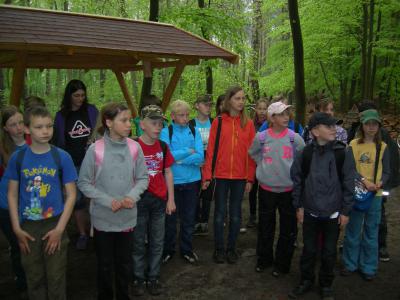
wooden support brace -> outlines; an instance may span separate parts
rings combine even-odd
[[[25,52],[19,52],[17,55],[17,60],[13,70],[12,83],[10,99],[10,104],[14,105],[18,108],[20,104],[20,100],[22,96],[24,85],[25,70],[26,68],[27,53]]]
[[[177,65],[168,85],[165,91],[164,92],[162,104],[162,111],[165,112],[169,104],[176,87],[182,74],[186,64],[182,62]]]
[[[129,93],[128,88],[126,84],[125,80],[121,71],[114,70],[114,72],[115,74],[121,89],[123,93],[125,99],[130,110],[131,110],[132,116],[134,119],[137,115],[137,110],[133,102],[132,98]]]

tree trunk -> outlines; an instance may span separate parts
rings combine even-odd
[[[207,66],[205,70],[206,84],[206,93],[212,95],[213,93],[213,75],[212,68],[209,66]],[[201,29],[202,35],[205,39],[209,40],[209,34],[207,28],[206,28],[202,26]],[[203,0],[198,0],[198,6],[200,9],[204,9],[205,7],[205,1]],[[210,3],[210,1],[208,4],[209,7]]]
[[[369,19],[368,43],[367,57],[367,61],[366,72],[364,89],[365,89],[364,93],[366,97],[372,100],[372,95],[370,95],[370,90],[371,74],[372,52],[373,45],[373,41],[374,9],[374,0],[370,0]]]
[[[253,102],[256,102],[260,97],[259,83],[258,79],[259,71],[260,49],[260,32],[262,28],[262,16],[261,12],[262,0],[253,0],[254,21],[253,25],[252,36],[252,69],[250,72],[250,84],[253,98]]]
[[[45,77],[45,82],[46,86],[45,91],[45,95],[48,97],[50,95],[51,91],[50,74],[51,76],[50,72],[50,69],[46,69],[45,72],[46,72]]]
[[[288,6],[289,14],[292,36],[294,55],[295,82],[296,108],[296,119],[298,123],[304,124],[305,118],[305,114],[306,100],[305,93],[304,70],[304,58],[302,38],[300,20],[298,12],[298,5],[297,0],[288,0]]]
[[[103,70],[103,69],[99,71],[99,75],[100,91],[100,96],[99,94],[100,100],[103,104],[104,103],[105,97],[105,90],[106,74],[106,70]]]
[[[357,84],[357,78],[356,74],[353,74],[351,82],[350,90],[348,98],[348,102],[349,104],[348,108],[352,107],[355,101],[354,102],[354,98],[356,90]]]
[[[4,95],[5,91],[5,81],[4,76],[3,69],[0,68],[0,108],[4,106],[5,104],[5,99]]]
[[[137,81],[138,83],[137,74],[137,73],[133,71],[130,72],[131,77],[132,89],[134,98],[136,102],[138,101],[139,97],[139,91]],[[138,105],[138,103],[135,104]]]
[[[370,85],[369,86],[369,98],[372,99],[374,95],[375,80],[376,76],[377,62],[377,58],[376,53],[373,58],[372,68]],[[377,28],[376,32],[375,45],[379,40],[379,36],[381,28],[381,21],[382,15],[381,10],[379,10],[378,15]]]
[[[363,3],[363,24],[362,31],[361,52],[361,61],[360,80],[361,96],[361,100],[364,100],[366,97],[366,87],[367,83],[366,79],[367,73],[367,53],[368,31],[368,7],[367,3]]]
[[[322,61],[319,61],[322,73],[323,73],[323,75],[326,87],[327,87],[331,95],[331,97],[334,97],[334,93],[332,88],[329,84],[326,73],[325,69],[323,65]]]

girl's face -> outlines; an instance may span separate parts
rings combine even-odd
[[[117,114],[117,116],[112,120],[106,120],[107,127],[109,128],[110,132],[110,137],[113,139],[117,140],[121,140],[129,136],[131,132],[131,125],[130,118],[131,120],[131,115],[129,110],[124,110]]]
[[[278,128],[288,127],[289,122],[290,118],[290,109],[286,109],[286,110],[279,114],[276,114],[271,117],[271,120],[273,124],[273,127],[280,127]]]
[[[10,136],[13,140],[19,140],[24,138],[24,125],[23,118],[22,114],[18,112],[19,113],[16,113],[6,121],[5,125],[3,128]]]
[[[257,117],[259,121],[265,121],[267,113],[267,104],[264,102],[259,102],[256,107],[255,110]]]
[[[77,110],[81,107],[84,102],[86,98],[86,94],[84,90],[80,89],[71,94],[71,104],[72,110]]]
[[[373,120],[370,120],[368,121],[362,125],[363,131],[366,137],[373,138],[375,137],[378,132],[379,128],[379,124],[377,121]]]
[[[240,113],[244,108],[246,98],[243,90],[240,90],[229,99],[230,105],[230,111],[237,114],[238,113]]]
[[[322,110],[322,112],[326,113],[333,117],[334,115],[334,107],[332,103],[329,103],[325,109],[326,110]]]
[[[211,112],[211,108],[212,104],[211,102],[208,103],[202,102],[196,104],[196,108],[198,111],[198,113],[204,116],[209,116]]]

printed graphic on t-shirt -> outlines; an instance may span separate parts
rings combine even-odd
[[[161,173],[162,169],[163,156],[163,152],[157,152],[157,153],[149,155],[145,155],[144,158],[145,156],[146,165],[148,169],[148,172],[149,176],[153,177],[160,173]]]
[[[207,148],[210,132],[210,128],[206,128],[198,127],[197,128],[200,134],[204,148],[205,149]]]
[[[372,163],[371,158],[371,154],[369,152],[366,152],[362,153],[360,157],[359,162],[363,164],[370,164]]]
[[[75,138],[80,138],[89,136],[91,132],[91,128],[86,126],[81,120],[77,120],[74,125],[71,131],[68,132],[69,136],[74,139]]]

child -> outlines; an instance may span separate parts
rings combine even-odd
[[[255,179],[254,183],[250,192],[249,195],[250,214],[249,219],[247,225],[248,228],[254,228],[256,225],[257,200],[257,196],[259,185],[257,179]],[[260,98],[256,103],[255,108],[255,115],[253,120],[256,132],[260,128],[262,124],[266,121],[268,105],[268,101],[264,98]]]
[[[23,115],[15,106],[9,106],[3,108],[1,112],[0,143],[0,167],[4,173],[5,168],[6,169],[9,159],[13,152],[29,147],[25,141]],[[21,256],[17,238],[13,232],[9,213],[7,195],[9,178],[1,173],[0,178],[0,228],[6,237],[10,247],[10,254],[13,270],[15,274],[17,288],[21,293],[25,292],[27,288],[25,274],[21,264]]]
[[[195,107],[197,111],[197,117],[189,121],[189,125],[195,127],[200,133],[203,144],[204,152],[204,156],[206,153],[209,137],[210,130],[213,119],[210,117],[212,104],[212,100],[210,95],[203,95],[198,97],[195,103]],[[212,199],[212,191],[210,187],[209,189],[200,192],[199,201],[197,209],[196,219],[197,223],[196,223],[194,235],[208,235],[208,223],[210,211],[210,207]]]
[[[150,295],[159,295],[161,291],[159,282],[161,261],[162,257],[165,229],[165,214],[171,215],[175,210],[174,194],[173,175],[170,167],[173,163],[173,158],[167,146],[164,142],[158,140],[159,135],[163,127],[163,115],[161,109],[155,105],[150,105],[143,108],[141,112],[141,120],[140,125],[143,131],[142,135],[138,140],[143,151],[149,173],[149,185],[147,190],[143,195],[141,200],[137,206],[138,211],[137,224],[134,233],[133,266],[135,280],[134,283],[134,295],[139,296],[143,295],[146,281]],[[148,229],[149,230],[148,241],[149,240],[147,261],[146,265],[146,252],[145,237]]]
[[[9,176],[8,197],[11,222],[19,243],[22,254],[21,260],[26,273],[29,299],[66,299],[66,272],[68,239],[65,228],[73,210],[76,194],[76,188],[75,183],[77,176],[72,160],[68,153],[58,148],[48,145],[53,133],[53,123],[50,113],[44,107],[34,107],[24,115],[25,130],[30,133],[32,142],[31,146],[14,153],[11,157],[7,167],[6,176]]]
[[[182,258],[191,264],[195,264],[198,260],[198,256],[193,251],[192,243],[196,214],[196,210],[198,199],[199,183],[201,178],[200,167],[203,164],[204,158],[202,139],[198,130],[188,126],[190,106],[185,101],[177,100],[171,104],[171,118],[173,122],[168,128],[164,128],[161,132],[160,139],[168,144],[175,161],[172,167],[174,178],[174,193],[177,212],[166,216],[166,229],[164,247],[163,262],[166,263],[172,258],[175,252],[176,235],[177,215],[179,215],[180,223],[180,250]]]
[[[98,299],[114,299],[112,274],[115,273],[116,299],[129,299],[129,281],[131,283],[133,231],[136,225],[137,210],[136,203],[140,200],[140,196],[146,189],[148,185],[148,173],[142,151],[138,143],[127,138],[131,132],[130,112],[124,104],[110,102],[103,107],[101,113],[101,125],[98,131],[104,134],[103,138],[97,141],[89,147],[82,164],[79,176],[78,187],[87,197],[91,198],[90,209],[91,221],[94,228],[94,239],[97,258],[97,283]]]
[[[257,259],[256,271],[261,272],[268,267],[273,266],[272,276],[278,277],[282,273],[289,273],[291,262],[294,250],[294,244],[297,236],[296,215],[292,202],[292,195],[293,183],[290,177],[290,168],[293,162],[295,154],[304,148],[304,142],[300,136],[293,131],[287,128],[289,120],[291,106],[287,105],[282,102],[275,102],[268,107],[268,113],[270,128],[257,134],[249,153],[257,164],[256,176],[259,181],[259,219],[257,249],[258,261]],[[278,243],[277,243],[274,260],[273,248],[276,222],[276,210],[279,210],[280,230]]]
[[[203,170],[202,187],[205,191],[209,186],[212,179],[215,178],[215,198],[214,231],[215,249],[213,257],[215,262],[220,264],[225,262],[225,254],[228,263],[234,264],[238,261],[239,257],[236,251],[236,244],[241,222],[241,206],[244,192],[250,192],[254,177],[255,165],[253,160],[248,156],[248,150],[255,135],[255,131],[253,123],[247,116],[245,112],[245,94],[241,87],[236,86],[228,89],[225,95],[221,115],[212,123],[207,151],[206,161]],[[226,213],[227,201],[227,197],[230,190],[229,205],[229,232],[228,239],[227,250],[225,253],[224,238],[224,221]],[[212,165],[214,150],[217,144],[217,131],[219,131],[219,144],[214,173],[212,170]]]
[[[318,243],[320,234],[324,235],[324,241],[321,256],[321,265],[319,275],[320,290],[322,299],[334,299],[332,285],[334,277],[334,269],[336,261],[337,243],[339,231],[339,225],[345,226],[348,221],[348,216],[353,204],[354,176],[354,162],[344,143],[336,141],[336,120],[326,113],[317,112],[310,118],[308,126],[315,138],[312,143],[306,146],[301,154],[296,157],[291,169],[291,176],[294,184],[292,196],[298,222],[303,225],[303,242],[304,246],[300,262],[301,279],[299,285],[289,294],[289,298],[296,298],[306,293],[312,288],[315,278],[315,266],[317,254],[319,250]]]
[[[88,103],[86,87],[82,81],[78,80],[71,80],[66,86],[63,99],[61,105],[61,109],[56,113],[55,122],[55,131],[53,143],[66,151],[71,155],[78,174],[88,146],[89,138],[95,127],[98,114],[98,110],[95,106]],[[86,200],[79,189],[77,191],[77,197],[74,209],[74,215],[79,235],[76,244],[77,250],[86,250],[88,238],[87,231],[87,223]]]
[[[390,175],[389,154],[387,144],[381,141],[380,129],[382,122],[377,111],[373,109],[363,111],[360,115],[361,126],[360,129],[361,137],[350,142],[350,151],[354,157],[356,165],[356,179],[362,182],[367,189],[375,194],[370,207],[365,211],[360,211],[353,209],[350,213],[350,221],[346,229],[343,250],[343,260],[344,268],[341,274],[345,276],[349,275],[357,270],[359,270],[363,278],[368,281],[372,280],[376,275],[378,263],[378,232],[381,215],[382,188],[386,186]]]

